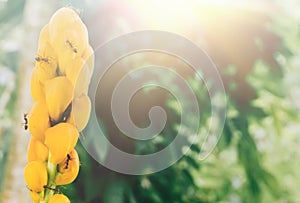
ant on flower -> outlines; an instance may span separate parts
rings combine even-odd
[[[77,48],[74,47],[72,43],[68,40],[66,40],[66,42],[70,47],[73,51],[74,53],[78,53],[78,52]]]
[[[42,62],[49,63],[49,59],[46,57],[42,57],[38,56],[34,59],[38,62]]]
[[[60,193],[60,190],[57,188],[52,188],[46,185],[43,186],[44,189],[48,189],[56,192],[56,193]]]
[[[28,114],[26,113],[23,114],[24,121],[23,126],[24,124],[24,129],[27,130],[28,128]]]
[[[67,154],[67,159],[65,163],[66,163],[65,169],[68,169],[69,163],[69,162],[71,159],[71,158],[70,154]]]

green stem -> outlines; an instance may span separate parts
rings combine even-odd
[[[51,157],[51,156],[50,152],[49,155],[47,164],[48,180],[47,184],[48,190],[46,187],[44,191],[44,196],[40,203],[47,203],[54,194],[54,192],[56,191],[52,190],[56,188],[55,180],[57,173],[57,164],[55,164],[49,161]],[[50,188],[52,189],[49,189]]]

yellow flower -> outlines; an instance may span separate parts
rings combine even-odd
[[[39,141],[44,142],[44,131],[50,127],[49,116],[45,100],[43,98],[36,102],[35,102],[30,114],[29,117],[28,125],[30,133],[32,134],[32,136],[39,140]]]
[[[34,161],[38,161],[42,162],[47,161],[48,157],[48,152],[49,154],[48,148],[41,142],[33,137],[34,138],[31,138],[28,148],[28,160],[29,162]]]
[[[70,200],[65,195],[61,194],[55,194],[55,195],[51,197],[48,203],[70,203]]]
[[[78,175],[79,169],[80,164],[78,155],[75,149],[73,149],[62,162],[58,164],[58,169],[57,167],[58,173],[56,177],[55,182],[58,185],[63,185],[72,183]]]
[[[45,165],[43,162],[33,161],[27,164],[24,171],[24,175],[27,186],[32,192],[39,192],[43,191],[44,187],[47,183],[48,176],[47,174],[47,170]]]
[[[45,92],[46,102],[50,116],[52,121],[56,121],[60,120],[62,114],[66,109],[71,102],[72,101],[73,93],[73,88],[72,84],[69,80],[69,79],[63,76],[59,76],[61,77],[56,77],[52,79],[45,82],[45,88],[44,86]]]
[[[40,199],[40,195],[36,192],[30,191],[30,195],[34,203],[39,203]]]
[[[32,71],[30,86],[30,89],[32,97],[35,102],[39,100],[43,97],[44,97],[43,85],[40,82],[37,75],[37,70],[35,67]]]
[[[91,110],[91,103],[89,98],[86,94],[83,94],[79,97],[74,99],[73,103],[72,104],[72,111],[69,119],[68,122],[75,125],[79,132],[83,130],[86,126],[88,122]]]
[[[59,163],[63,161],[67,155],[75,146],[77,142],[79,135],[77,129],[72,125],[68,123],[60,123],[46,130],[45,135],[45,144],[48,148],[51,154],[50,158],[50,162],[55,163]]]

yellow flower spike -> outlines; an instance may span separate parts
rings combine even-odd
[[[88,122],[90,116],[91,108],[91,103],[90,98],[85,94],[83,94],[79,97],[74,99],[73,103],[72,104],[72,110],[71,115],[68,121],[69,122],[75,125],[79,132],[81,132],[86,126]]]
[[[74,148],[77,142],[79,135],[78,130],[82,130],[87,124],[91,108],[91,103],[87,93],[94,67],[94,53],[92,48],[89,44],[88,31],[75,9],[65,7],[58,10],[51,18],[49,22],[41,30],[38,43],[38,52],[36,58],[36,63],[32,72],[30,88],[33,99],[35,103],[29,115],[28,125],[30,132],[33,136],[28,147],[28,156],[29,164],[25,167],[24,176],[34,202],[64,203],[70,203],[70,200],[65,195],[59,194],[55,194],[56,185],[68,184],[74,181],[79,171],[79,156]]]
[[[45,138],[44,134],[45,130],[49,128],[50,126],[49,116],[46,103],[44,98],[41,98],[39,101],[35,102],[30,114],[29,115],[29,119],[28,124],[29,130],[32,136],[42,142],[44,142],[44,138]]]
[[[40,192],[44,190],[44,185],[48,184],[47,183],[48,178],[47,171],[45,164],[43,162],[33,161],[27,164],[24,171],[24,175],[27,186],[32,192]]]
[[[31,138],[28,148],[28,160],[29,162],[34,161],[40,161],[42,162],[47,161],[48,157],[48,152],[49,154],[48,148],[41,142],[33,137],[34,138]]]
[[[39,48],[43,46],[44,44],[45,43],[50,42],[49,29],[49,25],[47,24],[41,29],[38,42]]]
[[[66,77],[70,80],[73,85],[75,89],[74,92],[74,96],[75,98],[79,96],[80,94],[85,93],[87,94],[88,88],[90,81],[91,74],[87,65],[83,59],[79,57],[76,57],[75,59],[70,62],[68,67],[66,70]]]
[[[44,82],[55,77],[56,75],[57,64],[57,60],[56,55],[53,48],[52,47],[49,42],[45,42],[39,50],[36,59],[35,57],[36,63],[36,65],[35,66],[38,78],[43,85],[44,83]]]
[[[60,9],[54,14],[50,20],[49,25],[50,40],[59,56],[67,50],[71,50],[75,53],[81,56],[88,44],[88,32],[86,27],[76,12],[71,8],[64,7]]]
[[[89,71],[91,75],[92,75],[94,68],[94,56],[95,58],[93,48],[89,45],[85,50],[82,56],[82,57],[86,62],[89,68]]]
[[[32,71],[30,86],[30,89],[33,100],[35,102],[39,100],[43,97],[44,97],[43,85],[40,82],[37,76],[37,71],[35,67]]]
[[[58,185],[63,185],[72,183],[78,175],[79,169],[80,164],[78,154],[75,149],[73,149],[62,162],[58,164],[58,169],[57,167],[58,173],[56,177],[55,182]]]
[[[70,200],[65,195],[61,194],[55,194],[55,195],[51,197],[48,203],[70,203]]]
[[[52,121],[58,121],[63,113],[71,102],[72,101],[73,89],[72,83],[66,77],[62,76],[58,77],[56,77],[46,82],[44,88],[45,92],[46,102],[50,116]]]
[[[77,142],[79,135],[77,129],[72,125],[68,123],[60,123],[46,130],[45,135],[45,144],[48,148],[50,152],[51,156],[49,161],[52,163],[57,163],[55,164],[62,162],[70,151],[74,148]]]
[[[40,199],[40,195],[36,192],[30,191],[30,195],[34,203],[39,203]]]

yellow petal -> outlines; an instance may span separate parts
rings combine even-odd
[[[61,194],[57,194],[53,195],[50,199],[48,203],[70,203],[70,200],[65,195]]]
[[[94,68],[94,53],[93,48],[89,45],[85,50],[82,56],[82,57],[86,62],[89,68],[89,71],[91,75],[92,75]]]
[[[40,192],[45,188],[43,188],[47,183],[48,176],[47,174],[47,170],[45,165],[43,162],[33,161],[27,164],[24,171],[24,175],[27,186],[31,191],[36,192]]]
[[[28,160],[29,162],[34,161],[38,161],[43,162],[47,160],[48,158],[48,154],[49,152],[47,147],[42,143],[38,140],[33,137],[34,138],[31,138],[28,149]]]
[[[68,50],[72,52],[76,55],[81,56],[84,50],[85,50],[88,45],[88,39],[87,28],[81,21],[73,25],[67,26],[69,27],[64,27],[63,30],[54,30],[53,29],[54,33],[52,32],[50,36],[51,38],[51,43],[53,46],[58,55],[59,55]]]
[[[91,104],[90,100],[88,96],[84,94],[83,94],[79,97],[74,99],[74,100],[72,104],[72,110],[71,115],[68,121],[69,122],[75,125],[79,132],[83,130],[86,126],[90,116],[91,108]]]
[[[53,78],[58,74],[56,74],[57,64],[57,58],[53,48],[52,47],[49,42],[45,42],[38,51],[38,53],[36,59],[36,63],[35,68],[36,66],[37,74],[38,78],[43,85],[45,81],[46,81]]]
[[[28,124],[29,130],[32,136],[42,142],[44,142],[44,134],[45,130],[49,128],[50,126],[49,116],[46,103],[44,99],[43,98],[38,101],[34,103],[33,107],[30,114],[29,115],[29,119]]]
[[[87,93],[88,88],[90,81],[91,73],[90,75],[89,69],[87,65],[83,59],[79,57],[76,57],[75,59],[69,62],[69,65],[66,70],[66,76],[71,82],[75,89],[74,92],[74,97],[76,97],[83,93]]]
[[[78,57],[75,58],[69,61],[68,65],[66,69],[66,77],[70,80],[73,85],[75,84],[78,77],[78,76],[83,68],[84,68],[85,62],[82,58]]]
[[[50,162],[55,163],[59,163],[63,161],[67,155],[75,146],[79,136],[77,129],[72,125],[68,123],[60,123],[46,130],[45,135],[45,144],[48,148],[51,154],[50,161]]]
[[[73,149],[62,162],[58,164],[58,172],[59,172],[56,177],[55,182],[58,185],[63,185],[72,183],[78,175],[79,169],[80,164],[78,155],[75,149]]]
[[[61,118],[62,114],[66,109],[71,102],[72,101],[73,89],[72,83],[66,77],[62,76],[58,77],[56,77],[46,82],[44,87],[47,106],[49,113],[50,116],[52,121],[57,121]]]
[[[39,203],[40,199],[40,197],[38,193],[36,192],[30,191],[30,195],[34,203]]]
[[[43,85],[40,82],[37,76],[37,71],[35,67],[32,71],[30,86],[30,89],[32,97],[35,102],[41,99],[41,97],[44,97]]]
[[[38,42],[39,46],[40,47],[44,45],[44,43],[49,42],[50,42],[49,29],[49,25],[47,24],[41,29]]]
[[[58,59],[59,69],[62,74],[64,74],[69,64],[67,63],[71,60],[76,57],[80,57],[83,52],[88,45],[88,43],[83,41],[81,41],[80,36],[75,31],[69,30],[67,31],[66,31],[62,34],[56,39],[52,43],[55,50],[58,55]]]
[[[59,74],[62,75],[66,75],[66,70],[68,66],[69,66],[73,59],[74,60],[76,58],[76,54],[71,50],[66,48],[64,52],[60,53],[58,58]]]
[[[53,27],[53,29],[57,29],[61,30],[68,26],[69,25],[75,23],[80,19],[77,13],[73,8],[67,7],[63,7],[59,9],[52,15],[49,25]]]

